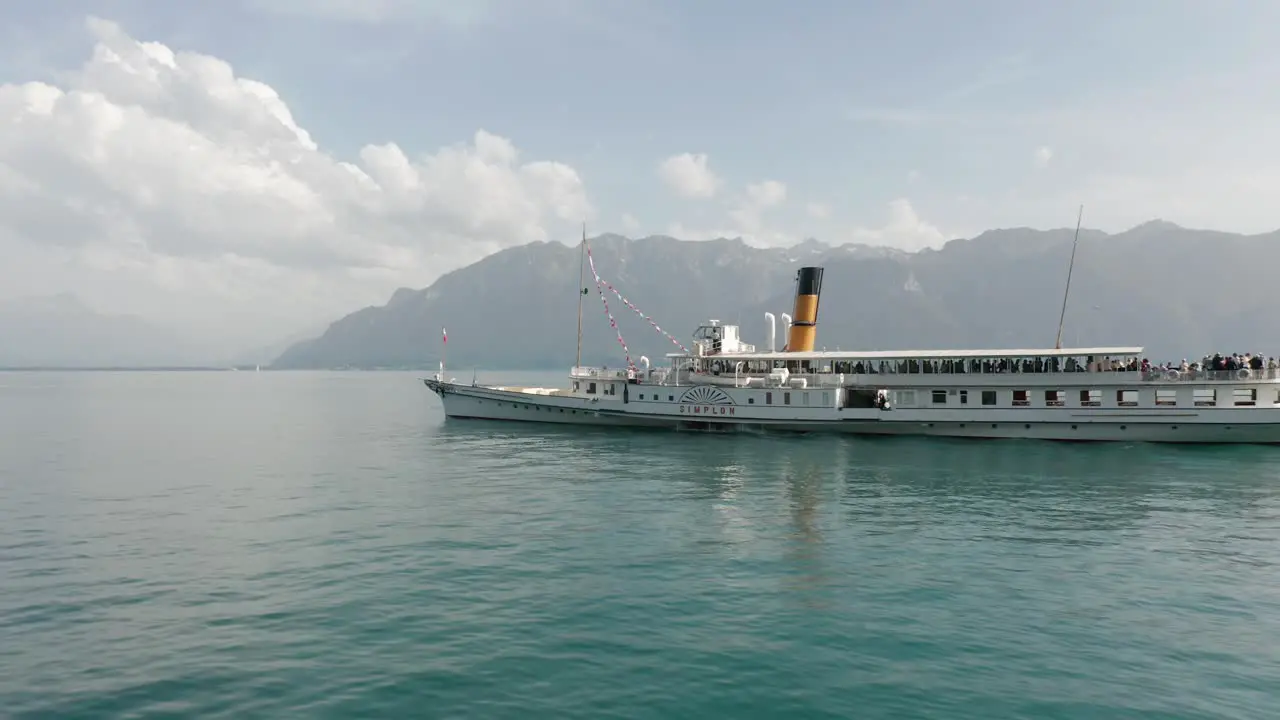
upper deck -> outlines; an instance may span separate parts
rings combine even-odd
[[[856,362],[973,360],[1009,360],[1042,358],[1046,359],[1091,358],[1124,359],[1140,357],[1145,349],[1140,346],[1128,347],[1105,347],[1042,349],[963,349],[860,351],[752,352],[708,354],[694,353],[670,353],[665,356],[673,360],[720,359],[738,361],[778,361],[820,363],[831,363],[839,361]]]
[[[705,380],[707,376],[730,382],[752,383],[752,378],[770,378],[789,384],[802,379],[807,386],[826,386],[871,384],[905,386],[1057,385],[1087,383],[1107,386],[1158,383],[1263,383],[1280,381],[1280,371],[1272,365],[1255,368],[1244,367],[1228,370],[1208,370],[1193,362],[1176,368],[1160,368],[1141,361],[1144,348],[1116,346],[1049,349],[958,349],[926,350],[700,353],[668,353],[676,378],[683,376],[689,381]]]

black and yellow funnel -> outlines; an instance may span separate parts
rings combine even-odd
[[[790,352],[808,352],[813,350],[816,337],[816,326],[823,271],[822,267],[804,267],[799,269],[797,276],[797,286],[794,311],[786,349]]]

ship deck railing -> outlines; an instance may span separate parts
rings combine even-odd
[[[722,374],[715,377],[718,383],[746,387],[749,377],[757,382],[751,387],[761,387],[757,381],[764,379],[766,389],[801,389],[792,385],[793,381],[803,380],[806,388],[827,388],[855,386],[910,386],[921,387],[1000,386],[1063,387],[1096,386],[1230,383],[1241,385],[1280,382],[1280,369],[1247,369],[1227,371],[1189,370],[1153,370],[1146,371],[1119,370],[1115,371],[956,373],[789,373],[786,384],[778,385],[767,376],[758,374]],[[706,383],[707,375],[682,372],[670,374],[662,384],[694,385]]]
[[[1235,370],[1156,370],[1142,371],[1143,380],[1149,382],[1249,382],[1253,381],[1262,382],[1280,380],[1280,369],[1268,368],[1258,369],[1243,368]]]

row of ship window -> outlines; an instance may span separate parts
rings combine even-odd
[[[931,396],[932,405],[950,405],[953,396],[960,405],[969,405],[970,390],[932,390]],[[1193,390],[1192,401],[1195,406],[1218,406],[1218,388],[1198,388]],[[1232,391],[1232,404],[1240,406],[1258,405],[1258,388],[1237,388]],[[1060,390],[1037,391],[1042,394],[1042,407],[1062,407],[1066,405],[1067,392]],[[1085,407],[1099,407],[1103,405],[1103,390],[1078,390],[1079,405]],[[1115,390],[1115,405],[1121,407],[1136,407],[1140,403],[1138,390]],[[1178,406],[1178,392],[1173,389],[1156,389],[1154,403],[1158,406]],[[1011,390],[1011,405],[1015,407],[1033,407],[1032,390]],[[998,390],[975,391],[982,406],[999,406]],[[896,399],[899,405],[915,405],[915,390],[899,390]],[[638,393],[638,400],[661,401],[661,396],[657,393]],[[782,405],[792,405],[792,392],[780,392]],[[764,395],[764,405],[774,405],[774,393],[768,390]],[[809,392],[799,392],[802,406],[810,405]],[[602,394],[616,394],[613,384],[608,384]],[[830,405],[830,394],[823,392],[822,406]],[[1280,405],[1280,390],[1276,390],[1273,402]],[[755,397],[748,397],[747,404],[755,404]],[[668,395],[666,400],[674,403],[675,395]],[[588,387],[588,393],[594,392],[595,387]]]
[[[960,405],[969,405],[969,390],[932,390],[930,399],[934,405],[950,404],[950,397],[955,397]],[[1239,388],[1232,391],[1232,405],[1249,406],[1258,405],[1258,388]],[[1218,402],[1218,389],[1194,389],[1192,399],[1194,406],[1216,406]],[[1060,390],[1043,390],[1042,395],[1043,407],[1065,407],[1067,392]],[[1085,407],[1099,407],[1103,405],[1103,392],[1099,390],[1079,390],[1079,405]],[[1118,407],[1136,407],[1139,403],[1138,390],[1116,390],[1115,402]],[[1156,406],[1178,406],[1177,391],[1172,389],[1156,389],[1154,401]],[[1031,390],[1012,390],[1011,404],[1015,407],[1033,407]],[[997,406],[999,402],[998,390],[983,390],[974,392],[979,394],[979,403],[984,406]],[[914,390],[898,391],[898,403],[902,405],[915,405]],[[792,392],[780,392],[783,405],[792,405]],[[764,405],[774,405],[773,392],[764,392]],[[801,392],[802,405],[810,405],[808,392]],[[824,392],[822,406],[830,405],[829,394]],[[654,401],[662,400],[655,392],[648,399]],[[1280,404],[1280,389],[1272,402]],[[755,404],[755,397],[748,397],[747,404]],[[637,400],[646,400],[646,394],[640,393]],[[671,394],[666,400],[672,402],[675,398]]]
[[[792,405],[792,392],[780,392],[782,405]],[[810,406],[810,392],[798,392],[802,406]],[[774,394],[771,390],[764,393],[764,404],[769,405],[774,404]],[[822,406],[830,405],[831,401],[829,392],[822,392]],[[648,401],[661,401],[661,396],[656,393],[648,395]],[[756,397],[747,397],[747,404],[756,404]],[[640,393],[637,400],[646,401],[646,394]],[[667,395],[667,402],[674,402],[674,395]]]
[[[599,394],[606,395],[617,395],[617,385],[613,383],[604,383],[602,388]],[[586,394],[597,394],[597,382],[587,382]],[[573,381],[573,391],[578,392],[581,387],[580,381]]]
[[[950,398],[955,397],[961,405],[969,405],[969,390],[932,390],[931,395],[932,404],[939,405],[950,404]],[[1237,388],[1232,391],[1232,404],[1240,406],[1250,406],[1259,404],[1258,388]],[[1193,390],[1192,401],[1195,406],[1218,406],[1218,389],[1210,388]],[[1042,407],[1062,407],[1066,405],[1067,392],[1060,390],[1043,390],[1042,395]],[[1103,405],[1103,390],[1079,390],[1079,405],[1085,407],[1098,407]],[[1122,407],[1134,407],[1139,405],[1139,391],[1130,389],[1115,391],[1115,405]],[[1154,403],[1158,406],[1178,406],[1178,391],[1173,389],[1156,389]],[[1012,390],[1011,404],[1015,407],[1032,407],[1032,390]],[[983,390],[974,392],[980,393],[980,404],[984,406],[995,406],[999,404],[998,390]],[[915,405],[914,390],[898,391],[897,401],[902,405]],[[1280,390],[1276,390],[1273,402],[1280,405]]]
[[[637,401],[661,401],[661,395],[655,392],[649,393],[637,393]],[[617,395],[617,386],[613,383],[604,383],[598,394],[607,395]],[[792,391],[779,392],[782,405],[792,405]],[[597,382],[587,382],[585,390],[586,394],[597,394]],[[802,405],[806,406],[810,405],[810,392],[798,392]],[[764,393],[764,404],[769,405],[774,404],[774,394],[771,390]],[[831,401],[830,392],[822,392],[822,405],[829,405]],[[580,391],[582,385],[576,380],[573,384],[573,391]],[[675,402],[675,394],[670,394],[665,398],[669,402]],[[749,397],[747,401],[749,405],[756,403],[756,397]]]

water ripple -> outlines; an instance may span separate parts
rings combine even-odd
[[[398,374],[11,374],[0,389],[0,706],[11,717],[197,716],[679,718],[729,717],[882,718],[1259,718],[1280,703],[1280,549],[1280,455],[1270,449],[1206,449],[653,433],[447,423],[413,377]]]

